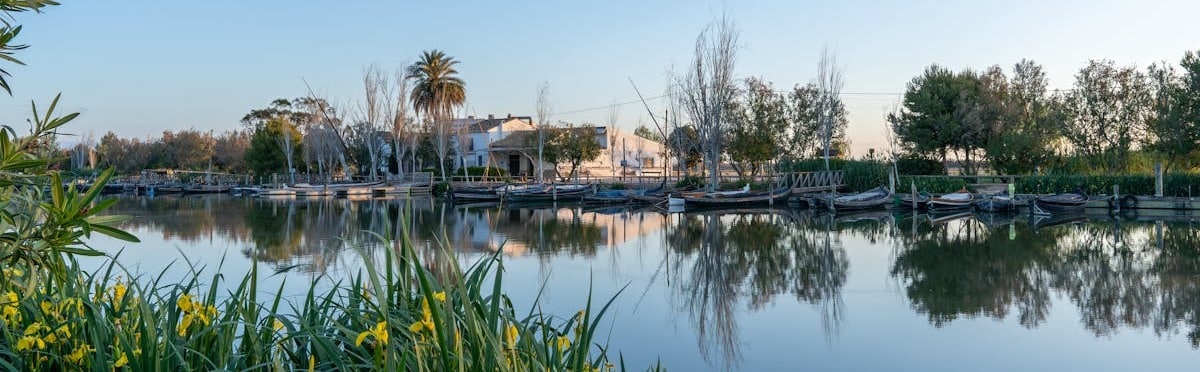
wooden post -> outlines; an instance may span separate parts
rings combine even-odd
[[[1119,191],[1119,185],[1114,183],[1113,188],[1113,209],[1119,212],[1121,207],[1121,201]]]
[[[1157,162],[1159,163],[1155,163],[1154,169],[1155,173],[1155,197],[1163,197],[1164,193],[1163,190],[1163,181],[1162,166],[1161,162]]]
[[[915,185],[915,181],[912,181],[911,183],[912,203],[912,207],[914,211],[918,210],[917,193],[917,189]]]

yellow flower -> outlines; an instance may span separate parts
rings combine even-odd
[[[507,345],[511,348],[516,346],[516,343],[519,336],[519,332],[518,328],[514,325],[511,324],[506,327],[505,333],[505,338]]]
[[[125,366],[128,365],[128,359],[126,354],[122,352],[120,356],[116,361],[114,365],[114,368],[120,368]]]
[[[25,330],[23,334],[25,336],[30,336],[36,334],[40,330],[45,327],[39,322],[34,322],[28,326]]]
[[[58,334],[65,338],[70,338],[71,334],[69,329],[67,325],[63,325],[54,331]]]
[[[67,357],[68,361],[75,364],[79,364],[82,360],[86,354],[90,353],[95,351],[95,349],[88,345],[82,345],[77,348],[70,354]]]
[[[5,294],[5,296],[6,302],[10,305],[19,301],[19,298],[15,292],[11,291],[10,291]]]
[[[419,333],[424,327],[424,322],[422,321],[415,321],[417,322],[413,322],[410,326],[409,329],[411,333]],[[360,337],[362,337],[361,334]]]
[[[558,336],[556,340],[558,349],[560,352],[568,348],[569,347],[571,343],[570,339],[564,336]]]
[[[441,302],[445,302],[446,300],[446,293],[442,291],[438,291],[440,292],[436,292],[433,294],[433,298],[437,301]]]
[[[191,296],[187,294],[184,294],[179,297],[177,301],[177,305],[182,311],[187,312],[191,312],[193,307],[191,299]]]
[[[112,301],[115,306],[119,306],[126,294],[127,288],[125,284],[119,281],[112,289]]]
[[[181,322],[177,328],[177,331],[180,337],[183,337],[187,335],[187,331],[190,326],[194,320],[194,315],[190,314],[186,314],[183,318]]]
[[[284,323],[282,322],[277,318],[275,318],[273,323],[273,327],[275,331],[278,331],[283,329],[284,327]]]
[[[386,344],[389,339],[387,321],[377,323],[376,327],[363,332],[359,334],[355,342],[356,346],[360,346],[367,336],[372,336],[376,339],[377,343]]]
[[[315,371],[315,356],[310,355],[308,367],[308,371],[311,372]]]
[[[43,313],[44,314],[51,314],[56,313],[53,309],[53,305],[50,301],[44,300],[39,303]]]
[[[431,309],[429,305],[427,300],[423,298],[422,301],[422,306],[423,320],[427,322],[432,322],[432,316]]]

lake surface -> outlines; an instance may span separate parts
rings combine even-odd
[[[262,269],[263,289],[284,284],[286,296],[295,297],[308,290],[308,277],[322,275],[323,284],[351,276],[380,249],[373,234],[388,236],[407,225],[426,261],[456,259],[468,264],[500,250],[504,258],[505,289],[520,309],[528,309],[541,290],[541,308],[556,315],[571,315],[583,305],[590,291],[597,300],[617,296],[612,315],[607,316],[611,348],[621,352],[629,366],[645,366],[659,359],[672,370],[948,370],[1194,370],[1200,361],[1200,217],[1179,215],[1156,218],[1128,215],[1035,221],[1026,216],[931,216],[886,212],[835,215],[789,208],[676,214],[625,208],[456,206],[429,199],[368,199],[268,200],[210,196],[125,197],[109,211],[134,217],[124,226],[144,241],[133,245],[99,237],[91,243],[101,250],[120,254],[119,261],[133,271],[178,279],[190,265],[240,278],[255,262],[283,273]],[[435,247],[444,240],[453,248],[449,256]]]

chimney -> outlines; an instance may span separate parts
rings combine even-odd
[[[512,114],[510,113],[508,113],[507,116],[508,119],[511,119],[512,118]]]
[[[488,120],[492,120],[494,119],[494,115],[493,114],[489,114],[488,116]]]

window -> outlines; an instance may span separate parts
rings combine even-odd
[[[478,155],[477,156],[477,163],[475,163],[479,166],[483,166],[484,162],[483,164],[482,156]]]
[[[643,161],[643,168],[653,168],[654,166],[654,159],[652,158],[644,158]]]

